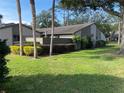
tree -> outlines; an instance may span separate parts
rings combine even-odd
[[[93,8],[91,9],[96,9],[101,7],[107,12],[111,14],[119,17],[122,18],[123,22],[123,30],[124,28],[124,0],[72,0],[74,1],[70,0],[60,0],[60,3],[62,3],[63,7],[67,7],[67,8],[72,10],[77,11],[77,10],[82,11],[83,8],[88,6],[89,7]],[[124,30],[122,31],[121,46],[120,53],[123,54],[124,54]],[[118,7],[116,5],[118,3],[119,6],[123,11],[121,15],[120,11],[116,11],[115,7]]]
[[[51,27],[52,21],[52,17],[51,10],[45,11],[47,10],[43,10],[38,16],[37,14],[36,21],[36,27],[39,28],[46,28]],[[55,23],[54,23],[56,27],[60,26],[60,25],[56,17],[55,18]]]
[[[19,19],[19,29],[20,41],[20,56],[24,55],[23,54],[23,40],[22,37],[23,39],[22,33],[23,35],[22,31],[23,31],[22,27],[22,23],[21,10],[20,0],[16,0],[17,6],[18,15]]]
[[[4,85],[3,84],[7,79],[7,78],[9,71],[6,65],[7,65],[7,61],[9,61],[5,59],[6,55],[10,53],[10,49],[9,48],[6,44],[6,40],[2,40],[4,41],[0,40],[0,93],[2,93],[2,92],[4,89]]]
[[[34,46],[34,58],[37,58],[37,52],[36,39],[36,14],[35,5],[35,1],[34,0],[30,0],[30,4],[32,13],[32,26],[33,36],[34,42],[33,40]]]
[[[54,32],[54,24],[55,12],[55,0],[53,0],[52,5],[52,27],[51,36],[50,49],[50,57],[52,55],[53,49],[53,44]]]

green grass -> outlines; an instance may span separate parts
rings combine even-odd
[[[7,58],[11,61],[8,64],[9,69],[10,67],[10,72],[9,76],[11,76],[11,77],[10,81],[6,84],[6,87],[7,93],[124,93],[124,59],[123,55],[122,57],[117,55],[116,52],[118,49],[118,47],[114,45],[110,45],[104,48],[99,48],[92,50],[85,50],[66,54],[56,55],[52,57],[42,57],[36,60],[32,58],[28,57],[21,57],[13,55],[9,55]]]

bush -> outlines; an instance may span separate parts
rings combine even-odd
[[[76,43],[81,42],[82,38],[79,36],[74,36],[72,40],[74,40],[72,41]]]
[[[96,47],[102,47],[106,46],[106,41],[101,40],[97,40],[99,41],[96,41]]]
[[[75,42],[77,46],[81,46],[81,49],[88,49],[93,47],[93,42],[92,42],[90,37],[86,36],[84,36],[81,38],[80,36],[76,36],[73,38],[73,42]]]
[[[2,40],[4,41],[0,40],[0,86],[2,82],[3,83],[7,78],[7,74],[8,76],[9,71],[6,65],[8,60],[5,59],[5,56],[10,53],[10,49],[9,48],[6,44],[6,40]],[[1,85],[0,88],[2,87]]]
[[[83,38],[82,36],[81,43],[81,49],[88,49],[93,47],[93,42],[92,42],[90,37],[86,36],[84,36]]]
[[[23,49],[25,55],[28,56],[32,56],[34,52],[34,47],[32,46],[24,46]],[[42,51],[42,48],[38,46],[37,49],[38,55],[40,55]]]
[[[20,46],[19,46],[13,45],[15,46],[10,46],[11,53],[14,54],[19,54],[20,52]]]

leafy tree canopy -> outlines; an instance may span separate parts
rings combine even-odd
[[[38,16],[37,14],[36,20],[36,24],[37,28],[46,28],[51,27],[52,21],[52,15],[50,9],[49,11],[43,10]],[[55,25],[56,27],[60,25],[56,17],[55,18]]]

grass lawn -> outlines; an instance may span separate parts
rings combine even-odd
[[[29,57],[21,57],[13,55],[9,55],[7,58],[11,61],[7,64],[10,69],[10,74],[9,74],[11,77],[10,81],[6,84],[6,87],[7,93],[124,93],[124,57],[118,56],[116,55],[116,51],[118,50],[117,46],[113,45],[110,45],[105,48],[99,48],[92,50],[84,50],[76,52],[66,54],[58,55],[51,57],[42,57],[39,59],[35,60]]]

